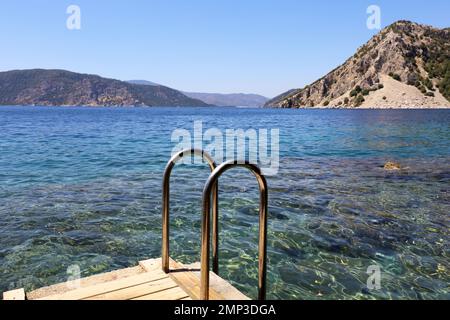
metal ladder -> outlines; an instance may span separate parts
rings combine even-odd
[[[171,173],[176,163],[186,156],[198,156],[207,161],[211,170],[211,173],[204,187],[202,205],[203,203],[201,235],[201,272],[200,296],[202,300],[209,300],[209,279],[210,257],[210,221],[211,201],[213,214],[212,221],[212,225],[213,272],[219,275],[219,262],[218,251],[219,247],[218,216],[218,181],[221,175],[227,171],[235,167],[246,168],[256,176],[259,187],[260,195],[259,224],[258,291],[258,300],[265,300],[266,296],[267,252],[267,226],[268,204],[268,191],[266,179],[259,168],[255,165],[247,162],[241,163],[232,159],[218,166],[209,154],[202,150],[196,149],[186,149],[175,154],[169,161],[164,172],[162,190],[162,223],[163,227],[162,236],[162,268],[165,273],[170,273],[169,262],[169,223],[170,181]]]

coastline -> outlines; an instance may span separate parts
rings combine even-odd
[[[122,106],[78,105],[0,105],[0,108],[11,107],[36,108],[84,108],[101,109],[105,108],[120,109],[136,109],[143,108],[141,109],[156,108],[201,108],[205,109],[209,108],[214,109],[225,109],[229,108],[244,109],[265,110],[270,109],[275,110],[279,109],[280,110],[412,110],[450,110],[450,106],[436,107],[438,106],[424,107],[419,107],[415,106],[411,107],[403,107],[381,106],[371,107],[367,106],[361,107],[322,106],[310,107],[301,107],[289,108],[269,106],[262,107],[240,106],[164,106],[144,106],[138,105]]]

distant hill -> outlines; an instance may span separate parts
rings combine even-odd
[[[82,74],[61,70],[54,70],[35,69],[31,70],[19,70],[4,72],[0,72],[0,105],[29,105],[52,106],[208,106],[204,102],[190,98],[178,91],[162,86],[153,86],[130,83],[112,79],[107,79],[96,75]]]
[[[219,106],[233,106],[256,107],[262,107],[269,99],[263,96],[254,94],[229,94],[207,93],[182,92],[189,97],[200,100],[208,104]]]
[[[399,21],[384,29],[358,50],[356,54],[350,58],[343,64],[315,82],[301,89],[295,89],[285,93],[267,102],[265,106],[287,108],[323,107],[355,108],[359,107],[372,108],[411,108],[450,107],[450,29],[439,29],[407,21]]]
[[[161,85],[150,81],[144,80],[130,80],[126,82],[129,82],[127,83],[142,85],[158,86],[162,86]]]
[[[221,106],[232,106],[255,107],[262,107],[269,99],[263,96],[255,94],[244,94],[240,93],[234,94],[207,93],[190,92],[186,92],[182,91],[182,93],[191,98],[195,99],[200,100],[210,105]],[[146,85],[155,86],[161,85],[150,81],[142,80],[130,80],[129,83]]]

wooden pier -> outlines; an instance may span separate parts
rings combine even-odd
[[[200,300],[200,264],[184,265],[170,259],[170,272],[166,274],[162,270],[161,259],[151,259],[139,262],[138,266],[92,276],[78,280],[58,284],[43,288],[27,293],[23,289],[19,289],[3,293],[3,300]],[[210,300],[250,300],[229,283],[210,271]]]

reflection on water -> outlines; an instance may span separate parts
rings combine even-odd
[[[288,299],[449,299],[449,257],[450,167],[448,113],[427,119],[375,113],[372,123],[364,113],[357,117],[344,113],[276,111],[288,116],[280,116],[272,110],[239,110],[240,115],[219,114],[224,124],[242,127],[249,121],[260,127],[282,123],[282,156],[279,175],[268,178],[270,190],[270,207],[268,241],[268,297]],[[6,132],[1,146],[0,169],[0,291],[23,286],[29,290],[65,280],[68,265],[79,264],[83,276],[135,265],[139,260],[160,256],[161,228],[161,175],[171,144],[155,128],[159,124],[154,117],[165,118],[170,128],[190,122],[197,112],[203,113],[203,119],[214,127],[217,116],[214,111],[182,110],[174,109],[152,111],[110,111],[94,124],[86,114],[79,115],[76,124],[67,119],[67,111],[8,111],[3,113],[0,123]],[[220,184],[220,274],[252,297],[256,296],[257,266],[258,194],[253,175],[238,169],[225,174]],[[172,181],[171,226],[171,255],[185,263],[199,261],[201,193],[208,171],[206,166],[176,166]],[[366,289],[369,265],[380,265],[382,274],[380,291]],[[385,172],[383,165],[387,159],[398,159],[405,169],[398,172]]]

